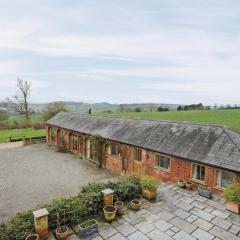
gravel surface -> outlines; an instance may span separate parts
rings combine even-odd
[[[47,146],[45,143],[41,144],[36,144],[22,147],[20,143],[12,143],[8,144],[0,144],[0,164],[1,168],[0,175],[0,221],[5,220],[9,217],[20,211],[36,208],[37,205],[52,201],[52,199],[70,195],[77,193],[81,187],[85,185],[89,182],[93,182],[114,177],[114,175],[107,171],[98,167],[89,161],[81,159],[74,155],[69,153],[62,153],[56,152],[55,148]]]

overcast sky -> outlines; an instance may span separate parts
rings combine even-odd
[[[180,103],[184,104],[202,102],[206,104],[240,104],[240,0],[234,0],[91,0],[42,0],[38,1],[30,0],[0,0],[0,100],[15,94],[16,90],[16,81],[18,77],[32,82],[31,102],[45,102],[57,100],[93,102],[105,101],[114,103],[145,102]]]

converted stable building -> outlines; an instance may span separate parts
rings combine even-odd
[[[98,116],[75,113],[69,113],[61,112],[49,120],[46,125],[47,143],[66,149],[82,157],[95,162],[105,168],[118,173],[125,172],[138,172],[148,174],[159,178],[164,181],[176,181],[180,179],[189,180],[197,184],[203,184],[211,188],[216,192],[221,192],[226,185],[240,180],[240,133],[230,129],[220,126],[194,124],[182,122],[158,121],[135,119]]]

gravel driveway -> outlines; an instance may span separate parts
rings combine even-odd
[[[47,146],[46,144],[37,144],[24,147],[20,146],[17,144],[10,146],[9,144],[4,147],[0,147],[0,221],[8,218],[17,212],[34,208],[39,204],[50,202],[52,199],[77,193],[81,187],[85,185],[89,182],[97,181],[114,177],[114,175],[107,171],[96,166],[92,163],[86,160],[80,159],[75,155],[68,153],[59,153],[55,151],[55,148]]]

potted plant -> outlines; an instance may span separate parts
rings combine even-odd
[[[156,197],[157,187],[159,186],[160,182],[159,180],[151,176],[146,175],[142,175],[140,179],[140,184],[142,189],[142,193],[143,197],[144,197],[150,200],[151,199],[155,199]]]
[[[97,233],[98,231],[98,224],[96,220],[94,219],[90,219],[84,222],[79,225],[79,234],[80,238],[86,237],[94,233]]]
[[[115,206],[109,205],[107,206],[106,206],[103,208],[105,220],[109,222],[114,221],[116,217],[117,208]]]
[[[177,186],[181,188],[185,188],[186,186],[185,182],[182,180],[178,180],[177,185]]]
[[[67,226],[65,226],[65,210],[64,212],[64,224],[63,226],[59,226],[59,213],[57,213],[57,226],[59,227],[57,227],[55,232],[56,236],[57,239],[61,240],[65,240],[67,238],[68,234],[69,231]]]
[[[198,188],[198,194],[203,197],[210,199],[212,199],[212,190],[206,186],[204,185],[199,185]]]
[[[130,207],[131,209],[136,211],[140,210],[141,205],[141,201],[137,199],[133,199],[130,203]]]
[[[119,216],[123,215],[123,202],[122,201],[118,201],[114,203],[114,205],[117,209],[117,213]]]
[[[233,212],[238,213],[240,212],[240,183],[236,183],[238,184],[233,184],[226,186],[226,187],[224,191],[224,196],[226,200],[225,205],[226,203],[226,209]]]
[[[188,190],[192,190],[193,186],[193,183],[189,181],[186,181],[185,183],[186,187]]]
[[[32,234],[28,236],[27,236],[25,240],[39,240],[39,235],[37,234]]]

